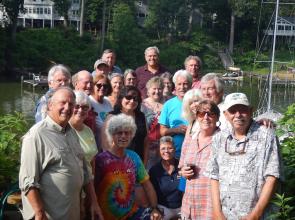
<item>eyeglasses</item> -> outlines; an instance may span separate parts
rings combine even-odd
[[[97,89],[101,89],[102,87],[107,88],[108,88],[108,84],[96,84],[95,87],[96,85]]]
[[[89,107],[88,105],[76,105],[75,104],[74,109],[77,110],[81,108],[83,112],[84,111],[88,111]]]
[[[136,96],[128,95],[124,97],[126,99],[130,101],[132,99],[134,100],[132,101],[138,102],[139,100],[140,99]]]
[[[235,151],[229,151],[228,148],[228,143],[227,145],[228,139],[232,138],[229,136],[228,136],[225,143],[225,152],[232,156],[236,156],[239,155],[244,154],[246,153],[245,148],[246,148],[246,144],[249,140],[250,139],[246,139],[245,141],[238,143],[237,144],[236,148],[239,149],[239,145],[242,145],[243,143],[242,149]]]
[[[205,117],[206,113],[207,115],[207,116],[211,118],[217,115],[215,114],[217,113],[205,111],[197,111],[197,113],[196,113],[198,117],[202,117],[201,118]]]
[[[122,136],[123,134],[127,136],[131,134],[131,131],[127,130],[125,131],[118,131],[114,133],[117,135]]]

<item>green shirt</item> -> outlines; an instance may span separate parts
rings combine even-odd
[[[34,216],[34,212],[26,196],[26,194],[32,186],[39,189],[40,195],[44,204],[44,208],[48,218],[56,220],[61,219],[67,219],[76,220],[80,219],[80,195],[83,185],[89,181],[89,174],[87,169],[83,151],[80,145],[78,137],[73,129],[69,125],[64,129],[56,123],[48,116],[46,118],[32,127],[23,138],[21,157],[21,163],[19,177],[19,184],[22,192],[23,214],[24,219],[29,219]]]

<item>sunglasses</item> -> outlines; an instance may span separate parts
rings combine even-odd
[[[83,112],[84,111],[88,111],[89,107],[88,105],[75,105],[74,108],[75,109],[77,110],[81,108]]]
[[[197,113],[196,113],[198,117],[202,117],[201,118],[205,117],[206,113],[207,115],[207,116],[211,118],[217,115],[215,114],[217,113],[205,111],[197,111]]]
[[[136,96],[128,95],[124,97],[126,99],[130,101],[132,99],[134,100],[132,101],[138,102],[139,100],[140,99]]]
[[[108,88],[108,84],[96,84],[95,87],[96,85],[97,89],[101,89],[102,87],[107,88]]]
[[[228,139],[230,139],[230,135],[229,137],[227,137],[225,144],[225,152],[229,154],[231,156],[235,156],[243,154],[247,153],[246,152],[245,150],[247,142],[250,140],[248,139],[245,140],[245,141],[238,143],[237,144],[236,148],[239,148],[239,145],[243,145],[242,148],[242,149],[234,151],[230,151],[228,148]]]

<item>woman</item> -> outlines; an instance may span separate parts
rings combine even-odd
[[[84,120],[87,118],[87,114],[91,106],[90,101],[88,97],[85,92],[79,91],[74,91],[76,98],[76,102],[73,113],[69,121],[69,123],[79,137],[79,141],[84,153],[87,162],[87,166],[89,173],[93,176],[92,170],[92,165],[91,165],[94,160],[94,158],[98,151],[97,148],[94,135],[90,128],[84,124]],[[95,206],[93,206],[94,210],[97,209],[96,214],[97,213],[100,219],[103,219],[100,208],[98,205],[92,182],[90,192],[93,197],[93,201],[95,201]],[[85,197],[81,200],[85,202],[85,205],[82,201],[82,203],[85,207],[86,212],[82,214],[82,219],[88,219],[90,212],[90,207],[89,198]],[[86,195],[84,192],[82,196]],[[84,206],[80,209],[83,210]]]
[[[117,115],[123,113],[132,117],[135,121],[137,128],[135,135],[127,148],[134,150],[146,164],[147,160],[147,149],[148,145],[147,130],[146,120],[144,114],[140,110],[141,102],[141,98],[139,90],[135,87],[131,86],[127,86],[122,89],[118,98],[116,105],[114,107],[114,111],[109,112],[108,118],[114,116],[112,115]]]
[[[158,121],[162,108],[163,104],[163,82],[161,78],[159,77],[153,77],[148,81],[146,85],[147,91],[147,98],[143,100],[141,107],[141,110],[145,115],[147,121],[148,129],[149,146],[148,153],[148,157],[147,168],[149,171],[149,168],[153,165],[159,160],[159,156],[158,152],[159,152],[160,127],[158,123]]]
[[[123,78],[122,74],[118,73],[111,73],[113,74],[109,75],[109,78],[111,86],[111,92],[109,96],[107,97],[113,108],[118,98],[120,92],[123,86]]]
[[[92,93],[89,97],[90,99],[91,105],[96,115],[96,131],[97,131],[95,135],[96,138],[96,142],[99,149],[101,148],[101,143],[100,139],[101,129],[106,118],[107,113],[113,110],[111,103],[109,102],[105,96],[108,92],[110,87],[109,82],[106,76],[101,74],[94,77],[93,81],[94,83],[94,88]]]
[[[220,115],[220,111],[216,104],[208,100],[204,100],[199,103],[199,107],[196,113],[196,119],[199,125],[199,130],[195,133],[191,133],[189,128],[186,135],[186,139],[183,145],[180,162],[179,161],[180,172],[179,172],[182,177],[186,178],[186,186],[183,198],[181,212],[182,219],[192,219],[196,220],[201,219],[213,219],[212,212],[211,190],[210,179],[204,175],[211,151],[211,146],[212,136],[219,130],[216,126],[216,122],[218,121]]]
[[[161,136],[172,136],[176,150],[175,157],[179,159],[181,151],[182,142],[183,142],[187,127],[187,121],[181,116],[182,108],[182,101],[185,94],[191,87],[192,79],[191,74],[184,70],[180,70],[175,73],[173,77],[173,81],[175,84],[175,91],[176,97],[172,98],[166,102],[163,106],[161,114],[159,119],[160,129]]]
[[[128,144],[128,148],[136,152],[141,158],[145,165],[147,164],[148,144],[147,129],[146,120],[144,114],[140,110],[141,102],[141,98],[140,91],[136,87],[132,86],[127,86],[123,88],[119,96],[116,104],[113,111],[109,113],[108,118],[105,124],[106,125],[108,120],[114,116],[123,113],[126,115],[131,116],[135,121],[137,128],[136,132],[129,145]],[[145,207],[148,205],[147,202],[146,194],[141,186],[137,184],[136,191],[136,203],[141,206]],[[103,144],[107,147],[107,142]]]
[[[172,79],[172,75],[168,72],[166,72],[162,74],[161,77],[163,80],[164,87],[163,92],[163,96],[165,101],[169,100],[170,99],[175,95],[173,95],[174,85]]]
[[[127,86],[135,86],[136,88],[137,84],[137,77],[135,71],[132,69],[126,69],[124,73],[124,85]]]
[[[152,167],[149,172],[150,178],[153,185],[155,189],[157,196],[159,205],[157,206],[162,209],[163,209],[164,213],[164,220],[168,220],[177,218],[180,213],[180,209],[182,201],[182,192],[178,190],[179,181],[178,168],[178,160],[174,158],[175,150],[173,143],[173,138],[170,136],[165,136],[160,139],[160,146],[159,153],[160,151],[161,160]]]
[[[141,219],[145,220],[150,219],[161,219],[161,215],[157,207],[157,198],[153,187],[149,179],[148,175],[140,158],[134,151],[127,149],[136,132],[136,125],[133,117],[125,114],[120,114],[111,117],[106,123],[105,131],[109,146],[108,150],[97,155],[95,162],[95,187],[99,203],[101,206],[105,219],[127,219],[134,220]],[[139,208],[135,202],[135,192],[136,184],[140,184],[147,193],[147,196],[149,204],[152,209]]]

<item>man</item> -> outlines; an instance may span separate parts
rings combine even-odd
[[[114,50],[110,49],[105,49],[107,50],[104,50],[102,55],[101,60],[105,61],[108,64],[109,68],[108,72],[109,74],[114,73],[118,73],[123,74],[122,70],[117,66],[115,66],[116,60],[116,54]]]
[[[146,48],[144,53],[145,55],[146,64],[144,66],[138,67],[135,71],[135,72],[137,76],[137,82],[138,82],[137,86],[140,91],[143,98],[146,98],[147,95],[146,84],[149,80],[150,79],[155,76],[160,76],[162,73],[167,72],[167,69],[159,63],[159,49],[155,46],[154,46]]]
[[[194,56],[190,55],[185,60],[184,65],[186,70],[191,74],[193,79],[192,88],[196,89],[200,89],[201,87],[200,74],[201,74],[200,72],[202,64],[201,60],[198,56]]]
[[[201,78],[201,83],[200,87],[202,94],[203,98],[208,99],[212,101],[216,104],[219,105],[222,101],[222,100],[224,93],[224,83],[223,79],[216,74],[214,73],[208,73]]]
[[[73,86],[76,91],[82,91],[89,95],[92,93],[93,89],[93,78],[91,74],[87,71],[86,70],[82,70],[72,76],[72,82]]]
[[[107,76],[109,73],[109,66],[107,62],[101,59],[99,59],[95,62],[94,67],[94,72],[93,70],[92,75],[94,78],[97,74],[98,75],[102,74]]]
[[[46,94],[41,97],[37,103],[36,107],[35,120],[36,123],[40,121],[45,118],[47,110],[47,105],[48,95],[54,90],[62,86],[70,86],[70,82],[71,76],[69,71],[65,66],[61,64],[57,64],[52,67],[49,71],[48,76],[48,83],[49,89]]]
[[[76,91],[82,91],[86,93],[87,95],[91,95],[93,91],[93,78],[91,74],[87,71],[85,70],[83,70],[73,75],[72,79],[72,83]],[[84,122],[88,127],[90,127],[94,134],[96,133],[96,118],[97,114],[92,107],[88,112],[87,115],[87,117]]]
[[[82,186],[86,184],[88,189],[93,193],[89,196],[95,195],[93,186],[89,185],[89,175],[81,146],[80,146],[78,137],[73,129],[69,126],[68,122],[72,114],[75,103],[75,96],[72,90],[66,87],[62,87],[55,90],[52,96],[48,100],[48,108],[47,117],[39,123],[34,125],[24,137],[22,144],[21,163],[19,177],[19,183],[22,193],[23,215],[24,219],[46,220],[49,219],[72,219],[70,220],[80,219],[80,199]]]
[[[243,219],[268,219],[270,208],[268,206],[273,194],[277,182],[280,177],[280,164],[277,139],[273,130],[259,124],[252,119],[252,107],[250,107],[249,102],[245,94],[241,93],[232,93],[225,98],[224,105],[224,114],[232,126],[232,131],[225,130],[220,132],[213,137],[212,146],[212,157],[207,168],[207,175],[211,178],[213,211],[214,219],[226,219],[230,220]]]

